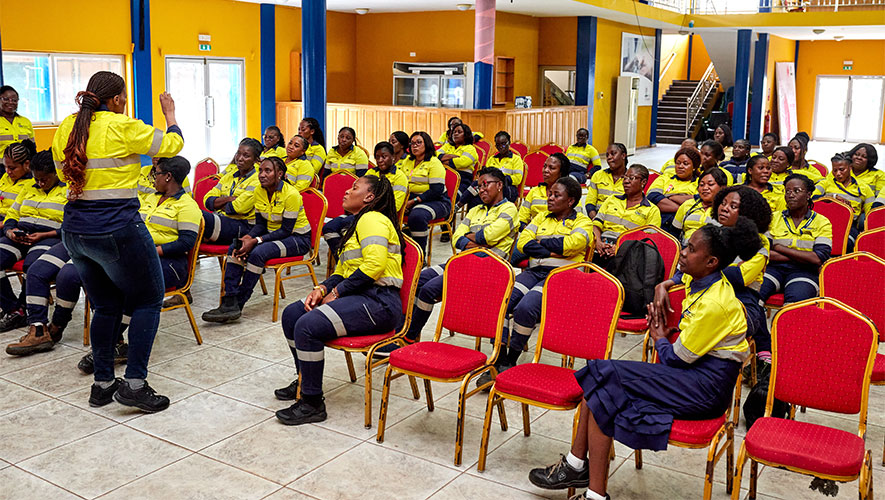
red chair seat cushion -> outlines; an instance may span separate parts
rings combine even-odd
[[[12,271],[19,272],[24,272],[23,267],[24,260],[18,260],[12,267]]]
[[[487,356],[481,352],[467,348],[444,343],[427,341],[406,346],[391,352],[389,361],[392,366],[413,372],[424,374],[433,377],[447,379],[460,377],[481,366],[487,362]]]
[[[304,256],[291,256],[289,257],[285,257],[270,259],[266,261],[265,266],[271,266],[284,264],[293,262],[302,261],[304,260]]]
[[[326,346],[356,349],[367,349],[376,343],[383,341],[393,336],[396,332],[392,331],[388,333],[376,335],[356,336],[346,336],[336,338],[325,343]]]
[[[199,246],[199,252],[203,253],[212,254],[227,254],[229,249],[229,245],[224,245],[208,243],[201,243]]]
[[[829,475],[844,477],[856,476],[860,472],[864,456],[865,447],[864,440],[856,434],[832,428],[809,423],[770,417],[764,417],[757,420],[748,432],[744,441],[750,456],[773,464],[788,465],[812,472]]]
[[[620,331],[635,332],[644,332],[648,328],[648,324],[644,318],[626,318],[622,316],[617,321],[616,329]]]
[[[430,225],[438,225],[443,224],[448,222],[448,218],[440,218],[432,220],[427,224]]]
[[[523,268],[522,269],[529,267],[528,266],[529,259],[525,259],[521,261],[517,264],[518,269],[519,268]]]
[[[499,374],[496,379],[495,388],[498,391],[548,404],[564,406],[579,403],[583,397],[583,392],[582,388],[575,378],[573,370],[556,366],[539,363],[528,363],[513,367]]]
[[[784,296],[781,292],[773,295],[766,301],[765,305],[776,307],[782,307],[784,304]]]
[[[871,379],[872,382],[885,382],[885,354],[877,354],[874,363]]]
[[[674,419],[671,429],[669,439],[675,441],[682,443],[701,445],[708,444],[719,430],[726,422],[725,414],[719,418],[703,420],[684,420]]]

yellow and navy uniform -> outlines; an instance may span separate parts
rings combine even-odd
[[[409,180],[408,190],[410,198],[421,195],[421,201],[443,201],[446,195],[445,179],[446,173],[445,168],[438,158],[433,156],[415,166],[415,158],[411,156],[403,161],[403,174],[407,176]],[[428,196],[432,198],[428,200]]]
[[[63,228],[76,233],[108,233],[124,227],[136,218],[140,206],[137,195],[137,187],[141,169],[140,154],[155,157],[172,157],[180,152],[184,144],[180,129],[177,125],[172,125],[165,132],[123,114],[111,112],[103,105],[93,116],[89,128],[89,139],[86,146],[87,162],[82,197],[67,204]],[[77,115],[73,114],[64,119],[55,133],[52,150],[60,181],[66,182],[61,166],[65,158],[64,150],[67,145]]]
[[[244,220],[254,224],[255,202],[255,192],[260,186],[257,173],[254,167],[241,175],[239,170],[228,171],[222,176],[217,185],[210,190],[204,198],[204,205],[208,208],[214,207],[215,198],[221,196],[235,196],[234,200],[217,210],[232,219]]]
[[[405,173],[395,165],[383,175],[390,183],[394,192],[396,210],[399,211],[404,204],[409,191],[409,180]],[[365,175],[379,176],[379,170],[376,168],[371,168]]]
[[[587,195],[585,199],[586,203],[585,208],[587,214],[598,211],[600,206],[605,202],[608,197],[620,194],[624,194],[623,181],[623,175],[616,180],[613,175],[610,168],[596,171],[591,177],[588,183]]]
[[[144,165],[141,168],[138,180],[138,195],[139,201],[142,205],[146,195],[154,194],[157,192],[154,186],[152,173],[154,169],[153,165]],[[188,178],[186,176],[181,186],[187,193],[191,193],[190,183]]]
[[[403,152],[402,156],[395,162],[395,166],[398,168],[402,168],[403,165],[406,159],[409,158],[409,154],[405,152]]]
[[[682,244],[685,245],[696,230],[707,224],[719,225],[712,213],[712,207],[704,208],[703,204],[697,194],[694,199],[687,201],[680,206],[675,215],[672,224],[674,228],[679,230],[682,234]]]
[[[328,291],[335,287],[340,297],[357,293],[372,285],[401,288],[403,281],[401,246],[396,231],[391,221],[380,212],[370,211],[362,215],[357,222],[356,229],[353,234],[345,243],[333,273],[325,283]]]
[[[519,222],[521,227],[529,223],[537,215],[543,213],[547,213],[547,184],[543,182],[532,188],[526,196],[519,208]]]
[[[760,234],[761,246],[760,250],[752,257],[746,261],[742,261],[739,257],[723,271],[734,286],[735,282],[730,273],[736,271],[740,273],[740,280],[743,284],[743,286],[758,290],[763,281],[764,272],[768,263],[770,256],[770,242],[765,235]]]
[[[647,192],[647,195],[650,201],[657,203],[668,196],[676,194],[686,194],[693,195],[697,193],[697,178],[693,177],[687,180],[681,179],[675,175],[662,175],[657,177],[652,183]]]
[[[582,147],[575,144],[568,146],[565,154],[574,168],[581,167],[585,174],[592,168],[602,169],[602,161],[599,152],[595,147],[588,143]],[[593,167],[589,167],[592,163]]]
[[[4,172],[0,178],[0,216],[5,217],[8,211],[15,201],[18,195],[24,187],[30,183],[34,183],[30,172],[14,181]]]
[[[607,198],[598,211],[592,224],[600,229],[602,238],[611,244],[625,231],[645,225],[650,225],[660,227],[661,223],[661,211],[644,196],[638,205],[628,208],[626,195],[615,195]]]
[[[468,172],[472,175],[477,166],[478,154],[474,145],[470,144],[464,144],[460,146],[456,146],[446,141],[437,153],[440,154],[448,154],[457,155],[457,157],[452,159],[452,164],[456,170],[461,171]]]
[[[661,166],[660,173],[663,174],[671,174],[669,175],[675,174],[675,158],[670,158]]]
[[[438,144],[445,144],[448,140],[448,131],[444,131],[439,137],[437,141]],[[482,140],[484,136],[483,134],[477,131],[473,131],[474,140],[477,141]]]
[[[35,133],[31,121],[27,118],[16,113],[11,122],[4,117],[0,116],[0,157],[2,157],[4,151],[10,144],[20,142],[26,139],[35,139]]]
[[[203,216],[197,202],[182,188],[176,195],[165,199],[161,202],[162,195],[157,192],[143,195],[140,213],[155,244],[161,247],[164,257],[173,257],[186,255],[194,246]]]
[[[813,200],[826,196],[834,197],[846,202],[851,206],[853,213],[853,218],[855,221],[863,214],[868,214],[872,207],[875,200],[875,195],[871,188],[867,185],[859,182],[852,175],[851,182],[847,186],[839,182],[831,174],[820,180],[816,185]]]
[[[318,175],[323,167],[327,156],[325,148],[321,144],[314,142],[305,150],[305,155],[314,167],[314,175]]]
[[[786,171],[779,173],[772,171],[771,175],[769,179],[769,183],[775,186],[780,186],[782,189],[786,179],[786,178],[794,172],[788,168]]]
[[[878,197],[885,197],[885,171],[879,170],[874,167],[872,168],[867,168],[865,171],[858,175],[852,174],[858,182],[868,185]]]
[[[313,164],[303,154],[301,157],[286,163],[286,176],[288,181],[300,192],[302,192],[309,188],[315,176]]]
[[[369,161],[365,152],[360,148],[353,144],[350,150],[343,154],[339,153],[337,146],[329,149],[325,161],[323,171],[325,175],[342,171],[351,173],[359,177],[365,174],[369,167]]]
[[[486,167],[493,167],[501,170],[505,176],[509,177],[514,188],[518,187],[522,181],[524,172],[524,162],[518,152],[511,150],[506,154],[498,153],[489,158],[486,163]]]
[[[776,215],[786,209],[786,204],[783,184],[773,184],[769,181],[765,190],[761,193],[763,197],[767,202],[772,210],[772,214]]]
[[[267,236],[263,236],[263,240],[282,239],[294,233],[301,235],[308,234],[312,231],[303,206],[303,200],[299,191],[288,182],[280,181],[277,187],[269,199],[267,190],[259,186],[254,190],[254,210],[256,215],[261,217],[266,223]],[[260,232],[258,223],[253,231]],[[279,229],[279,233],[275,234]]]
[[[475,233],[475,242],[480,245],[486,246],[499,257],[506,258],[511,249],[517,232],[515,222],[517,215],[517,207],[511,202],[504,199],[491,207],[484,204],[478,205],[469,210],[456,228],[452,239],[455,243],[455,249],[464,250],[470,241],[464,236],[470,233]]]
[[[813,252],[818,255],[822,263],[829,258],[832,250],[832,227],[830,222],[826,217],[809,209],[804,218],[797,227],[787,210],[774,215],[769,233],[772,247],[777,244],[783,245],[796,250],[807,252]]]
[[[524,229],[519,235],[517,243],[517,249],[529,257],[529,268],[538,270],[543,269],[548,269],[583,261],[588,248],[593,245],[593,223],[586,215],[574,212],[560,221],[551,213],[537,215]],[[552,257],[552,254],[564,255],[564,258]]]
[[[285,147],[281,146],[277,146],[264,151],[260,155],[260,159],[264,159],[270,157],[277,157],[283,159],[285,159],[287,155]]]
[[[804,166],[805,167],[797,168],[794,167],[790,169],[792,173],[804,175],[816,183],[822,179],[823,175],[817,169],[806,162]]]
[[[66,192],[67,188],[65,184],[60,182],[47,192],[40,188],[36,182],[31,178],[19,192],[14,202],[10,207],[6,214],[4,226],[12,222],[19,227],[24,226],[37,227],[57,230],[61,228],[64,216],[64,209],[67,202]]]

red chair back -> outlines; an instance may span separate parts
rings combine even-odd
[[[420,273],[423,268],[424,259],[422,250],[410,237],[404,236],[405,245],[404,252],[404,259],[402,268],[403,274],[403,283],[400,289],[400,293],[403,315],[408,318],[411,314],[415,295],[414,291],[416,288]]]
[[[315,175],[314,175],[311,182],[309,186],[311,188],[317,189],[318,191],[320,183],[319,176]]]
[[[204,203],[204,199],[208,192],[218,184],[218,179],[212,176],[200,178],[195,182],[193,189],[193,194],[194,198],[201,210],[206,211],[213,211],[207,209]]]
[[[666,328],[674,328],[678,330],[667,336],[669,343],[675,343],[681,332],[677,328],[681,319],[683,302],[686,296],[686,287],[683,285],[678,285],[670,288],[668,292],[670,304],[672,311],[667,313],[666,324]],[[652,359],[654,363],[661,363],[656,350],[654,350]],[[649,343],[654,341],[649,338]]]
[[[446,173],[445,178],[446,196],[450,198],[452,208],[449,213],[449,217],[453,217],[455,212],[454,208],[457,197],[459,182],[460,184],[460,174],[455,170],[449,167],[445,167]]]
[[[353,186],[353,184],[357,177],[349,172],[337,172],[329,175],[324,179],[322,192],[329,204],[326,216],[328,218],[335,218],[345,214],[342,206],[344,193]]]
[[[865,225],[864,229],[867,230],[875,229],[885,227],[885,205],[872,210],[867,216],[865,221]]]
[[[313,188],[309,188],[301,193],[305,214],[311,227],[312,245],[311,256],[308,260],[314,260],[318,254],[321,238],[322,240],[322,231],[328,207],[328,202],[322,193]]]
[[[856,309],[871,319],[878,329],[880,342],[885,342],[885,307],[883,307],[883,297],[885,297],[885,260],[866,252],[854,252],[841,257],[828,260],[821,269],[819,279],[821,296],[836,299]]]
[[[539,148],[539,151],[546,153],[549,155],[556,153],[563,153],[564,149],[560,146],[556,144],[551,142],[546,145]]]
[[[478,149],[482,150],[486,159],[489,157],[492,147],[490,143],[482,139],[474,142],[474,146]],[[482,163],[481,166],[485,166],[485,163]]]
[[[650,187],[656,178],[657,179],[660,175],[660,174],[656,172],[649,172],[649,177],[646,185],[644,191],[647,195],[647,193]]]
[[[826,217],[830,221],[832,228],[832,248],[831,255],[836,256],[843,255],[847,247],[848,238],[851,225],[853,221],[853,212],[850,206],[844,202],[830,198],[822,198],[814,202],[813,210],[818,213]]]
[[[855,251],[859,251],[868,252],[881,258],[885,259],[885,227],[864,231],[859,234],[855,243]]]
[[[540,356],[541,349],[581,359],[606,359],[610,356],[615,328],[623,303],[624,291],[617,279],[594,264],[580,263],[559,268],[550,273],[543,286],[542,312],[536,357]],[[574,321],[579,315],[583,321]]]
[[[435,143],[434,146],[437,151],[441,149],[443,145],[442,143]]]
[[[845,414],[858,414],[865,402],[877,343],[875,327],[871,321],[854,309],[834,299],[823,297],[799,302],[781,309],[774,318],[772,329],[772,366],[768,404],[775,398],[796,405]]]
[[[826,177],[828,174],[828,170],[826,166],[820,162],[813,160],[807,159],[809,165],[817,170],[822,176]]]
[[[208,176],[217,175],[219,172],[219,166],[212,158],[205,158],[196,164],[194,171],[194,176],[195,182]]]
[[[528,153],[528,146],[523,143],[519,141],[515,141],[511,143],[510,148],[511,149],[517,152],[520,156],[524,158]]]
[[[525,156],[524,159],[526,166],[526,174],[524,177],[524,185],[528,187],[533,187],[544,181],[543,180],[543,166],[549,155],[548,153],[541,151],[537,151]]]
[[[478,171],[480,169],[485,165],[486,153],[481,147],[475,147],[478,156],[477,158],[477,162],[474,167],[474,171]],[[476,146],[476,144],[473,145]]]
[[[509,264],[500,258],[484,249],[478,248],[463,252],[448,260],[444,273],[442,304],[436,331],[437,342],[442,328],[476,337],[500,339],[504,317],[513,287],[514,279],[513,270]]]
[[[635,240],[640,240],[648,238],[655,242],[664,263],[665,276],[665,280],[671,278],[675,272],[678,262],[681,246],[678,240],[658,227],[646,225],[626,231],[619,236],[617,241],[616,246],[620,245],[622,241]]]

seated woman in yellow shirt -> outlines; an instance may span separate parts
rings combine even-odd
[[[823,176],[818,169],[810,165],[806,158],[808,147],[808,142],[811,140],[806,132],[799,132],[789,141],[788,145],[793,151],[794,155],[794,159],[791,166],[792,173],[805,175],[813,182],[818,182]]]
[[[369,167],[369,161],[365,152],[355,144],[356,138],[356,132],[350,127],[343,127],[339,132],[337,145],[329,149],[322,172],[322,178],[330,174],[341,171],[348,172],[359,177],[365,174]]]
[[[648,199],[657,205],[661,212],[662,222],[662,228],[666,230],[678,238],[679,233],[672,225],[675,214],[683,203],[691,199],[697,191],[696,173],[701,163],[701,154],[696,150],[682,147],[674,156],[675,163],[673,173],[662,174],[653,181],[647,192]]]
[[[745,177],[744,184],[762,195],[769,205],[771,209],[772,213],[779,213],[786,209],[783,185],[776,185],[769,182],[772,175],[771,163],[765,155],[758,155],[750,158],[747,163],[747,171]]]
[[[861,183],[852,175],[852,158],[846,153],[837,153],[831,160],[832,169],[829,175],[823,178],[816,184],[815,193],[811,200],[816,200],[826,196],[838,199],[847,203],[852,207],[853,219],[849,234],[847,252],[853,251],[854,243],[857,236],[864,227],[864,220],[872,209],[875,201],[875,195],[873,191],[867,184]]]
[[[285,143],[281,131],[278,126],[272,125],[265,130],[263,137],[263,150],[260,156],[261,160],[270,156],[274,156],[285,159],[286,153]]]
[[[286,147],[286,154],[284,161],[286,168],[286,178],[300,193],[309,188],[314,178],[314,172],[313,165],[307,157],[306,152],[309,147],[308,141],[299,135],[295,135],[290,140]]]
[[[298,134],[308,141],[309,145],[305,153],[308,159],[314,167],[314,175],[319,175],[325,162],[326,156],[325,143],[324,134],[317,120],[311,117],[306,117],[299,123]]]
[[[229,168],[221,177],[217,185],[210,190],[204,198],[204,205],[208,211],[203,212],[205,227],[203,239],[218,244],[230,244],[250,231],[255,222],[254,211],[254,199],[255,191],[259,184],[256,169],[262,147],[259,141],[251,138],[245,138],[240,142],[235,159],[235,168]]]
[[[644,191],[648,181],[649,173],[646,167],[635,163],[628,168],[623,180],[624,194],[610,196],[602,204],[593,221],[593,227],[596,255],[604,261],[615,255],[615,244],[619,235],[626,231],[645,225],[660,226],[661,218],[659,209],[646,198]],[[603,266],[605,264],[596,262]]]
[[[453,168],[459,173],[460,177],[458,198],[460,199],[471,185],[478,165],[478,154],[474,145],[473,134],[471,130],[467,125],[462,123],[455,126],[447,133],[448,139],[438,151],[438,158],[443,164]]]
[[[698,180],[698,193],[691,199],[683,203],[677,211],[673,221],[673,228],[681,231],[680,243],[686,244],[694,231],[707,224],[715,221],[715,215],[711,211],[716,195],[722,188],[727,186],[727,175],[725,171],[719,168],[714,168],[701,174]]]

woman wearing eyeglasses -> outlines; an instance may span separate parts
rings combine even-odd
[[[28,139],[34,140],[35,136],[31,121],[27,118],[18,114],[17,111],[19,100],[19,94],[13,87],[6,85],[0,87],[0,151],[4,151],[8,145]]]

